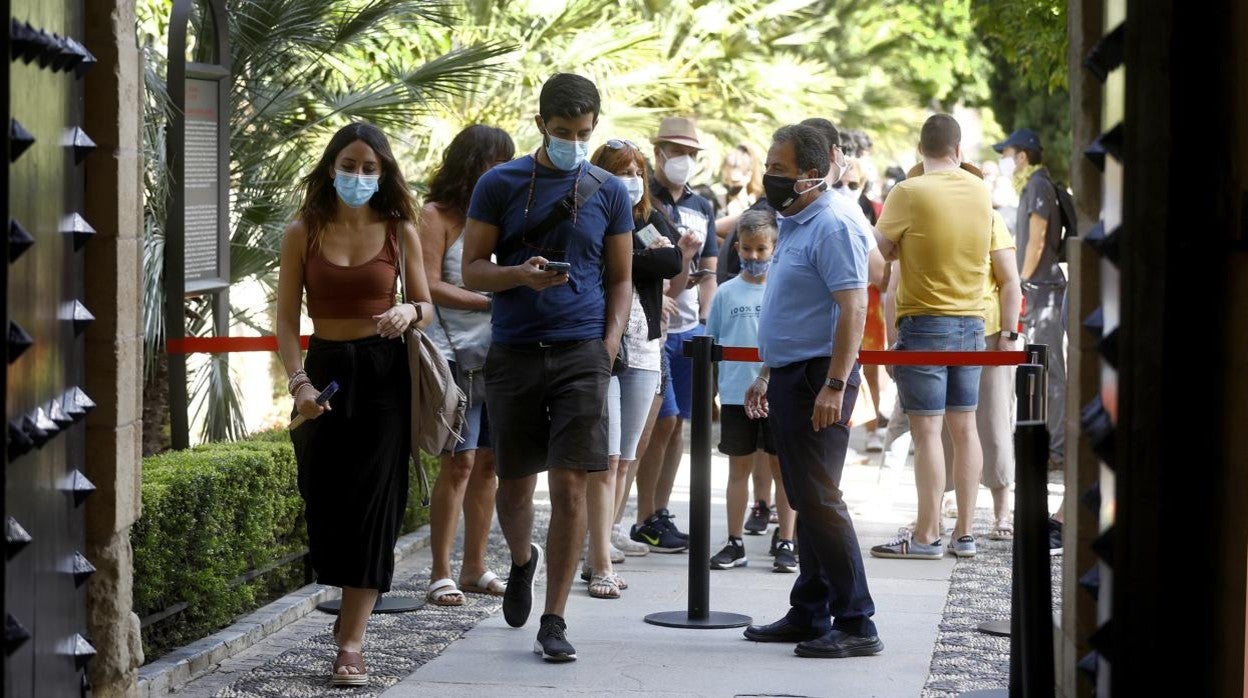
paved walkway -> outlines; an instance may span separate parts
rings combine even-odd
[[[374,680],[367,689],[333,690],[324,680],[332,654],[328,616],[315,613],[226,662],[176,694],[192,696],[355,695],[414,696],[629,695],[731,696],[736,695],[834,696],[911,696],[943,694],[927,683],[955,564],[952,556],[937,562],[874,559],[864,551],[889,536],[914,516],[912,472],[901,469],[879,470],[879,455],[869,458],[851,451],[842,484],[856,523],[885,652],[876,657],[835,660],[801,659],[788,646],[746,642],[738,630],[688,630],[664,628],[643,623],[643,616],[656,611],[685,610],[688,556],[651,554],[618,567],[631,586],[618,601],[589,598],[581,581],[575,583],[568,609],[569,636],[581,659],[566,665],[546,664],[531,653],[544,586],[539,584],[535,613],[526,627],[512,630],[502,619],[496,599],[475,597],[468,609],[427,608],[398,616],[379,616],[368,651]],[[761,623],[783,615],[794,575],[772,573],[767,548],[770,536],[746,536],[750,567],[711,572],[711,609],[748,614]],[[425,549],[402,561],[396,575],[396,587],[420,595],[428,580],[429,551]],[[727,459],[713,458],[712,553],[725,539],[723,484],[727,476]],[[686,485],[678,485],[672,506],[681,529],[689,529]],[[503,574],[505,549],[493,550],[491,563]],[[677,483],[688,483],[687,463]],[[990,503],[986,491],[982,492],[981,507]]]

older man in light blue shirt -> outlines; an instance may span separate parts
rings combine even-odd
[[[874,610],[852,521],[839,489],[849,435],[848,423],[860,383],[856,362],[865,320],[867,275],[868,233],[857,220],[834,207],[824,179],[830,170],[829,145],[819,130],[798,124],[777,130],[768,154],[764,185],[768,201],[781,214],[779,238],[768,279],[759,326],[759,347],[765,365],[746,395],[747,413],[754,417],[769,415],[786,493],[798,515],[799,576],[790,594],[791,608],[784,618],[765,626],[749,626],[744,637],[758,642],[795,642],[798,656],[828,658],[873,655],[884,649],[871,617]]]

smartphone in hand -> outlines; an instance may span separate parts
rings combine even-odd
[[[566,274],[570,273],[571,266],[570,263],[564,262],[558,262],[552,261],[544,264],[541,268],[546,271],[554,271],[560,273]]]
[[[318,395],[315,399],[315,403],[322,406],[326,405],[332,397],[338,391],[339,387],[336,381],[331,381]],[[288,430],[292,431],[308,421],[306,417],[302,414],[297,414],[288,426]]]
[[[316,404],[324,406],[340,388],[336,381],[331,381],[315,400]]]

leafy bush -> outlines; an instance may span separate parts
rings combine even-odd
[[[185,451],[169,452],[145,458],[142,483],[143,515],[130,531],[134,553],[134,607],[141,619],[184,602],[187,608],[142,629],[144,651],[149,660],[223,628],[239,616],[304,584],[304,560],[285,563],[245,581],[241,577],[307,548],[303,503],[297,491],[297,469],[292,448],[284,429],[258,434],[247,441],[209,444]],[[420,508],[418,477],[412,464],[409,504],[402,527],[405,534],[428,522],[428,511]],[[436,459],[426,459],[426,466],[436,471]]]

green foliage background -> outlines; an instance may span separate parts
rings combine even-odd
[[[1044,147],[1045,164],[1058,181],[1069,182],[1071,143],[1067,56],[1068,46],[1066,3],[1062,0],[972,0],[971,11],[977,33],[982,37],[992,68],[989,80],[989,101],[998,122],[1007,133],[1024,126],[1036,130]]]

